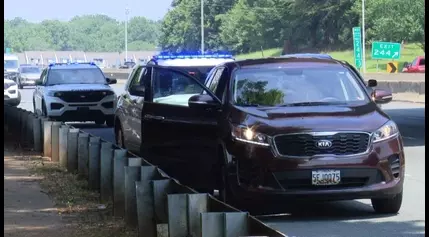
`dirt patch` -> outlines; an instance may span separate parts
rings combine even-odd
[[[137,236],[137,231],[126,227],[123,220],[112,216],[112,205],[108,203],[103,204],[99,203],[99,194],[88,189],[87,181],[80,179],[75,174],[67,173],[64,169],[35,153],[21,148],[8,137],[9,142],[5,142],[4,155],[4,234],[8,237],[55,237],[59,236],[66,237],[82,236],[91,237],[126,237]]]

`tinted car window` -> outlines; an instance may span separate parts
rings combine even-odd
[[[102,72],[97,68],[72,68],[68,69],[51,69],[48,75],[47,82],[49,85],[58,84],[107,84],[106,80]]]
[[[421,58],[423,59],[420,59],[420,66],[425,66],[425,59]]]
[[[190,97],[197,94],[201,94],[203,89],[198,83],[191,79],[177,72],[172,71],[164,69],[155,69],[153,77],[153,102],[156,103],[168,104],[182,106],[188,106],[188,101]]]
[[[274,106],[285,105],[297,103],[309,103],[346,104],[357,102],[366,102],[369,100],[363,89],[359,84],[356,77],[348,70],[342,67],[322,67],[314,68],[305,67],[301,68],[283,68],[261,69],[239,69],[234,73],[233,96],[234,103],[241,105],[251,105]]]

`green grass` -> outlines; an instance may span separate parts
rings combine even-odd
[[[415,57],[419,56],[424,55],[424,51],[423,51],[418,44],[407,44],[401,51],[401,57],[399,61],[399,70],[402,70],[403,64],[406,62],[411,63]],[[354,65],[354,61],[353,50],[349,50],[343,51],[322,52],[330,55],[334,58],[340,60],[344,60]],[[367,72],[377,72],[377,60],[371,59],[371,49],[366,49],[366,66]],[[244,59],[261,58],[262,56],[262,51],[252,52],[252,53],[237,55],[236,58],[239,59]],[[264,50],[264,57],[277,56],[281,56],[282,48],[273,48],[271,49]],[[386,64],[390,61],[386,60],[378,60],[378,72],[386,72]]]

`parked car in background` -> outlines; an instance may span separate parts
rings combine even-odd
[[[35,84],[36,80],[40,79],[41,71],[41,70],[38,66],[28,65],[24,65],[26,66],[21,65],[19,69],[19,73],[17,79],[18,88],[22,90],[24,86],[34,86]]]
[[[12,80],[4,78],[4,104],[5,104],[13,106],[17,106],[20,104],[21,100],[21,95],[19,91],[17,83]]]
[[[36,81],[36,87],[33,94],[33,108],[35,113],[49,118],[53,120],[66,122],[77,121],[95,121],[95,123],[100,125],[106,123],[107,126],[113,126],[114,110],[116,102],[116,96],[113,90],[108,84],[116,84],[116,79],[106,78],[100,69],[93,63],[66,63],[68,64],[55,63],[44,69],[40,79]]]
[[[407,63],[408,62],[404,63],[404,66],[402,70],[403,73],[425,73],[425,56],[419,56],[415,58],[411,64]]]

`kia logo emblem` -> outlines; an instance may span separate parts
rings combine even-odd
[[[317,143],[315,144],[317,148],[326,149],[332,147],[332,142],[328,140],[320,140],[315,142]]]

